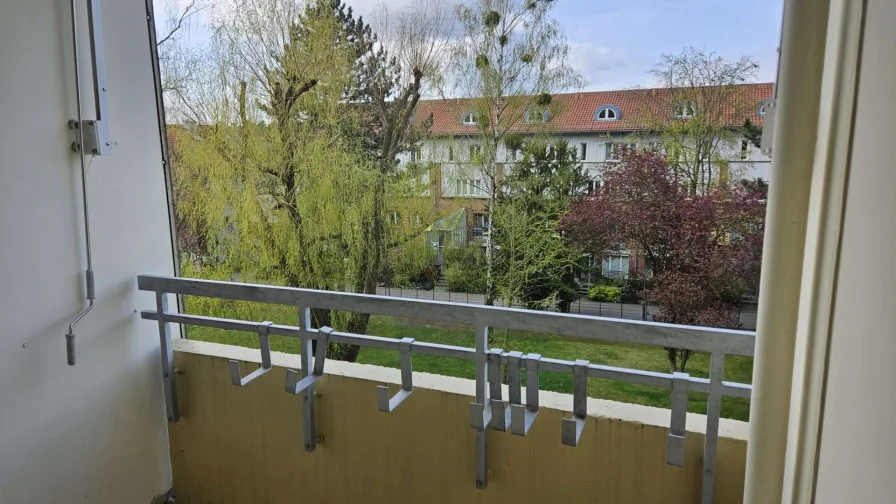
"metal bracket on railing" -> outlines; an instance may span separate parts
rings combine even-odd
[[[685,441],[686,418],[688,402],[689,374],[685,373],[675,372],[673,375],[671,393],[671,412],[670,431],[667,438],[666,461],[667,465],[683,466]]]
[[[574,401],[573,410],[573,418],[566,418],[562,419],[562,432],[561,439],[563,444],[574,447],[578,445],[585,425],[587,412],[587,375],[590,362],[586,360],[576,360],[573,367],[573,396]]]
[[[485,408],[483,404],[474,402],[470,403],[469,415],[470,417],[470,424],[473,429],[480,430],[485,430],[490,425],[492,417],[492,408]]]
[[[525,357],[526,363],[526,404],[522,406],[521,395],[521,385],[520,366],[521,358],[519,352],[511,352],[508,361],[508,374],[510,391],[511,417],[511,430],[514,435],[526,436],[538,415],[539,403],[538,393],[539,389],[539,363],[541,359],[541,354],[530,354]]]
[[[286,391],[292,394],[297,395],[315,383],[322,378],[326,356],[329,336],[334,332],[333,329],[327,326],[318,328],[318,332],[324,336],[317,339],[317,344],[314,357],[313,370],[299,381],[297,370],[287,369],[287,376]],[[310,362],[310,358],[302,362]]]
[[[495,430],[505,432],[510,424],[510,409],[506,405],[502,399],[501,358],[503,354],[503,349],[490,349],[488,353],[488,377],[490,393],[491,417],[491,427]]]
[[[236,386],[244,386],[249,383],[268,372],[272,369],[269,336],[269,329],[274,323],[270,321],[265,321],[258,325],[257,329],[260,347],[262,363],[260,368],[259,368],[245,377],[241,377],[240,366],[240,362],[232,359],[229,362],[230,373],[232,384]]]
[[[402,338],[399,343],[401,368],[401,390],[394,396],[390,400],[388,386],[377,386],[377,401],[379,411],[386,412],[392,412],[406,399],[410,396],[413,390],[411,347],[415,340],[412,338]]]

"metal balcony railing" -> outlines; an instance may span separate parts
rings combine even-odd
[[[470,425],[476,432],[476,486],[484,489],[487,484],[486,429],[506,431],[525,436],[538,415],[538,372],[549,371],[573,375],[573,417],[562,420],[561,443],[576,447],[585,425],[588,378],[608,379],[669,389],[671,397],[670,429],[666,450],[666,464],[682,466],[684,457],[685,423],[689,393],[708,393],[703,462],[702,504],[712,503],[722,396],[750,398],[751,385],[722,381],[725,355],[753,356],[755,335],[749,332],[645,322],[527,310],[285,287],[142,275],[138,277],[139,290],[156,292],[156,310],[142,311],[142,319],[158,321],[168,421],[177,422],[178,412],[170,324],[176,323],[256,333],[260,342],[262,366],[250,375],[241,377],[238,362],[231,360],[231,378],[234,385],[244,386],[271,369],[269,335],[278,335],[300,339],[302,369],[287,371],[286,391],[303,397],[304,449],[314,452],[316,441],[313,393],[315,382],[323,376],[327,343],[343,343],[400,352],[402,390],[390,399],[387,387],[378,387],[378,409],[390,413],[413,394],[412,355],[424,354],[475,362],[475,402],[470,404]],[[593,364],[583,360],[569,361],[489,347],[488,337],[490,327],[547,333],[580,340],[633,343],[710,353],[710,378],[691,377],[685,373],[661,373]],[[312,329],[310,321],[311,308],[329,309],[475,325],[476,348],[464,347],[341,332],[327,327]],[[300,325],[296,326],[173,313],[167,310],[167,293],[296,306]],[[510,401],[503,402],[501,366],[506,366]],[[526,371],[526,402],[522,399],[521,372]],[[316,353],[312,355],[312,341],[318,341]]]

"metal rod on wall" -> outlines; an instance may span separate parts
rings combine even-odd
[[[77,24],[77,0],[71,0],[71,18],[75,83],[77,115],[76,121],[70,121],[70,127],[76,130],[78,141],[77,149],[80,161],[83,211],[85,235],[85,243],[87,266],[85,274],[87,307],[79,313],[69,325],[69,332],[65,335],[66,341],[67,363],[71,366],[76,365],[74,339],[75,339],[74,326],[93,308],[95,300],[95,288],[93,267],[87,189],[87,169],[84,151],[84,136],[82,118],[82,105]]]

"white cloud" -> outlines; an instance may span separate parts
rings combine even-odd
[[[618,81],[619,73],[630,74],[629,63],[625,54],[605,46],[600,46],[584,43],[570,42],[569,64],[587,79],[589,89],[596,88],[608,89],[605,83]]]

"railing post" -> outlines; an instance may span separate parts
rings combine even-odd
[[[476,436],[476,488],[485,489],[488,483],[487,454],[487,428],[491,421],[491,407],[489,399],[488,380],[488,326],[477,321],[475,332],[475,403],[471,404],[470,412],[471,424],[477,431]]]
[[[310,308],[304,307],[298,307],[298,321],[300,333],[301,361],[300,375],[303,379],[309,375],[313,367],[312,339],[310,337],[310,329],[311,317]],[[314,394],[314,384],[302,391],[304,448],[307,452],[313,452],[316,448],[316,436]]]
[[[720,420],[724,365],[725,354],[721,352],[712,352],[710,359],[710,379],[707,407],[705,439],[703,461],[702,504],[712,504],[714,495],[719,425]]]
[[[166,293],[162,292],[156,291],[156,300],[158,319],[163,380],[163,385],[166,404],[166,411],[168,422],[175,422],[179,421],[179,411],[174,368],[174,362],[170,324],[165,317],[168,311],[168,298]]]

